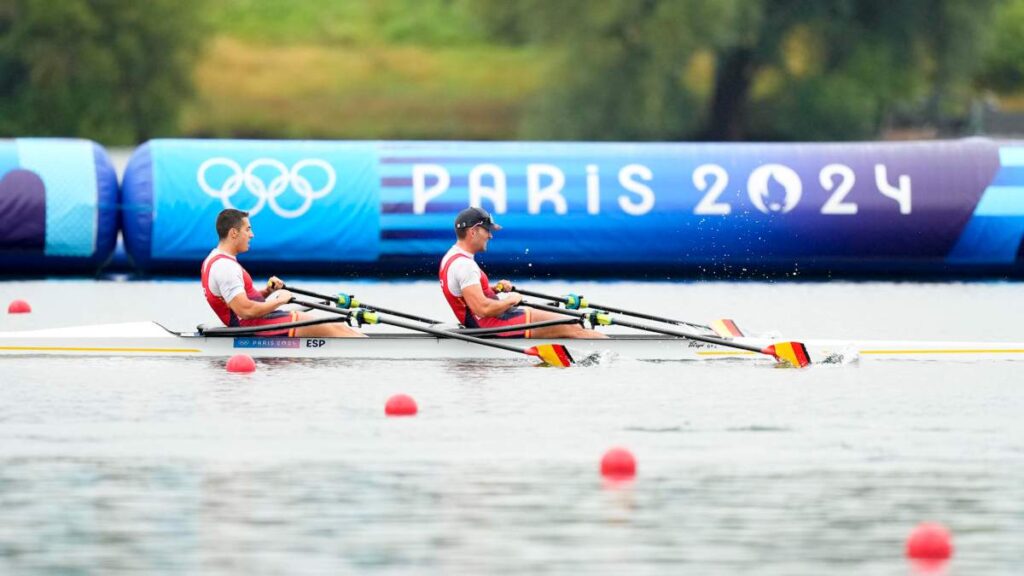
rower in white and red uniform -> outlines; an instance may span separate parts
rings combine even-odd
[[[277,277],[272,277],[264,290],[255,290],[251,277],[237,261],[238,254],[248,251],[250,241],[254,236],[247,212],[233,209],[225,209],[217,216],[216,227],[219,239],[218,245],[203,262],[201,279],[206,300],[225,326],[236,327],[269,326],[311,319],[310,315],[295,311],[288,312],[277,309],[288,302],[293,297],[289,291],[281,289],[285,284]],[[361,337],[365,335],[340,322],[258,332],[258,336],[317,337]]]
[[[556,325],[531,329],[515,329],[520,325],[549,320],[566,318],[555,313],[518,306],[523,297],[519,293],[510,292],[505,298],[500,298],[492,287],[487,276],[473,259],[476,253],[486,251],[488,242],[493,236],[492,232],[502,228],[482,208],[472,207],[464,210],[457,215],[455,222],[457,241],[446,253],[440,264],[439,277],[442,292],[459,322],[468,328],[510,327],[509,331],[496,334],[503,337],[552,338],[606,338],[605,334],[592,330],[588,330],[577,324]],[[509,292],[513,285],[507,280],[501,280],[494,287],[500,287],[502,292]]]

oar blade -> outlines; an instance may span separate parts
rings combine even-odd
[[[729,319],[716,319],[709,325],[717,335],[724,338],[732,338],[743,337],[744,333],[739,328],[733,320]]]
[[[537,357],[549,365],[559,367],[569,367],[575,364],[575,362],[568,350],[564,345],[554,344],[541,344],[526,349],[525,353]]]
[[[774,356],[779,362],[784,362],[794,367],[803,368],[811,364],[810,357],[804,344],[797,342],[779,342],[765,348],[762,352]]]

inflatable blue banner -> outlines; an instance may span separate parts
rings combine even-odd
[[[194,270],[216,242],[213,219],[226,206],[250,211],[256,236],[243,262],[262,270],[331,273],[340,271],[436,273],[437,261],[454,241],[454,214],[470,204],[484,207],[504,226],[481,257],[491,267],[522,275],[556,272],[605,275],[692,270],[739,277],[749,271],[802,272],[970,272],[1021,273],[1024,230],[1024,146],[972,139],[960,141],[841,144],[609,144],[587,143],[323,142],[156,140],[136,151],[125,177],[125,238],[129,253],[143,270]]]
[[[30,273],[34,274],[95,273],[111,256],[116,238],[118,212],[117,207],[117,177],[105,150],[94,142],[73,139],[22,138],[0,141],[0,266],[5,274]]]
[[[339,261],[371,262],[377,260],[379,240],[379,205],[374,148],[368,145],[324,142],[284,142],[159,140],[148,143],[134,153],[126,171],[124,184],[125,242],[129,253],[140,268],[158,270],[169,265],[198,266],[218,240],[214,227],[217,214],[226,207],[248,211],[256,237],[245,261],[251,263],[297,263],[307,267]]]

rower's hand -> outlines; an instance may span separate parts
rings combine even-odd
[[[267,289],[268,293],[283,289],[285,285],[284,281],[279,278],[275,276],[271,276],[267,284]]]
[[[283,305],[289,303],[293,297],[292,293],[288,290],[284,289],[280,289],[272,293],[268,298],[268,300],[280,301],[279,305]]]
[[[523,299],[522,295],[518,293],[512,292],[507,295],[502,301],[505,302],[511,302],[510,308],[519,305]]]
[[[510,293],[514,290],[514,286],[508,279],[503,279],[498,281],[494,288],[495,291],[501,293],[501,292]]]

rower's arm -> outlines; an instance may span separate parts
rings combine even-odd
[[[462,289],[462,295],[472,313],[481,317],[494,317],[499,316],[519,303],[521,299],[520,295],[513,293],[503,300],[496,300],[488,298],[484,295],[481,286],[477,284],[467,286]]]
[[[271,298],[264,302],[253,301],[243,292],[234,297],[228,304],[232,311],[241,319],[253,319],[262,317],[272,312],[282,305],[287,303],[288,298]]]

